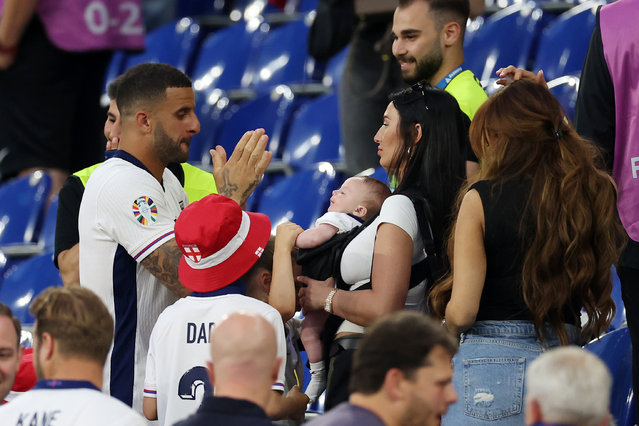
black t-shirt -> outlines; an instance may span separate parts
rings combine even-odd
[[[70,175],[59,193],[58,205],[55,234],[54,261],[55,266],[58,267],[58,256],[62,251],[70,249],[79,242],[78,219],[80,206],[84,190],[84,186],[80,178],[74,175]]]

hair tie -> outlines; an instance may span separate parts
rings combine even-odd
[[[559,139],[563,137],[563,133],[561,129],[558,129],[553,131],[553,135],[555,139]]]

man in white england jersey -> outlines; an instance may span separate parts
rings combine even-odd
[[[80,254],[79,264],[81,285],[94,291],[106,305],[115,320],[115,341],[105,367],[103,390],[141,412],[144,371],[150,333],[160,312],[178,298],[188,293],[178,280],[178,264],[181,254],[174,240],[173,229],[175,221],[189,201],[178,180],[166,167],[169,162],[184,162],[188,157],[191,137],[199,132],[200,124],[194,112],[195,104],[191,81],[179,70],[167,64],[142,64],[132,68],[121,77],[117,100],[122,122],[119,150],[93,172],[84,191],[79,216]],[[270,161],[271,154],[264,151],[268,139],[262,130],[245,133],[228,162],[221,146],[211,152],[219,192],[242,204],[255,186]]]
[[[103,425],[142,426],[147,423],[140,415],[121,402],[101,392],[103,366],[110,348],[114,329],[113,320],[107,309],[97,296],[87,289],[51,287],[40,294],[31,304],[30,311],[35,319],[34,338],[34,365],[38,381],[35,387],[0,408],[0,423],[15,425]]]
[[[273,392],[265,411],[271,418],[284,418],[305,407],[308,399],[298,391],[284,398],[281,393],[284,389],[284,370],[286,359],[286,343],[282,320],[279,312],[264,302],[246,296],[246,286],[240,279],[254,264],[262,254],[270,236],[270,221],[264,214],[243,212],[238,204],[226,197],[212,194],[190,205],[182,212],[175,225],[175,241],[183,254],[179,266],[180,282],[193,293],[166,308],[159,317],[151,335],[147,360],[144,390],[144,415],[151,420],[158,419],[161,425],[171,425],[196,411],[204,395],[213,392],[206,367],[209,357],[210,329],[223,318],[234,312],[248,312],[262,316],[274,326],[277,345],[277,357],[282,359],[277,380],[272,386]]]

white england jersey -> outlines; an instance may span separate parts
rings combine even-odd
[[[137,412],[142,412],[142,393],[149,337],[154,324],[160,313],[176,299],[140,262],[160,246],[174,238],[174,224],[181,211],[188,203],[188,199],[178,180],[167,168],[164,172],[161,185],[136,158],[123,151],[119,151],[94,171],[89,179],[83,196],[79,214],[80,256],[79,263],[81,285],[95,292],[107,306],[115,321],[115,335],[114,344],[105,365],[103,390],[134,408]]]
[[[9,403],[0,407],[0,424],[7,425],[24,425],[107,426],[146,426],[147,422],[142,416],[120,401],[103,393],[89,382],[51,380],[38,382],[35,388],[19,396]]]
[[[238,283],[210,293],[196,293],[178,301],[167,309],[160,315],[151,335],[148,354],[144,390],[144,397],[156,398],[159,425],[171,425],[195,412],[199,406],[205,394],[211,394],[212,390],[206,366],[210,358],[210,348],[209,343],[210,327],[226,315],[239,311],[254,313],[262,316],[274,326],[277,343],[277,356],[282,358],[277,382],[271,388],[283,392],[286,357],[286,340],[281,315],[269,305],[258,300],[239,294]]]

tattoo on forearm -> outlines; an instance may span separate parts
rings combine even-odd
[[[218,193],[225,196],[229,198],[233,198],[233,196],[238,189],[238,185],[231,182],[229,176],[229,170],[222,170],[222,184],[218,186]]]
[[[178,271],[179,261],[182,255],[175,241],[171,240],[155,250],[142,261],[142,265],[150,272],[166,287],[174,294],[178,297],[182,297],[191,292],[181,284],[178,277]]]
[[[261,177],[257,177],[247,188],[242,195],[240,204],[244,204],[259,182]]]

